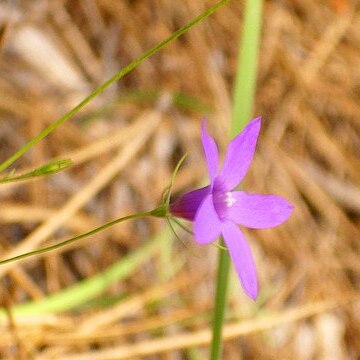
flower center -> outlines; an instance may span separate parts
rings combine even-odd
[[[213,197],[214,205],[216,211],[218,215],[221,220],[225,219],[227,214],[227,210],[233,206],[236,202],[236,200],[231,192],[222,192],[218,191],[213,193]]]
[[[225,195],[225,202],[227,207],[229,208],[233,206],[235,204],[236,200],[233,196],[231,192],[226,192]]]

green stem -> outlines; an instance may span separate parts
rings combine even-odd
[[[81,110],[82,108],[94,98],[100,94],[112,84],[130,72],[146,59],[158,51],[170,42],[182,35],[192,27],[216,11],[223,6],[227,4],[230,0],[222,0],[191,21],[190,22],[173,33],[166,39],[157,45],[147,51],[138,58],[122,69],[104,83],[98,87],[88,96],[77,105],[42,131],[36,136],[28,142],[14,154],[9,158],[0,164],[0,172],[6,169],[38,142],[48,135],[64,122],[68,120]]]
[[[224,318],[226,306],[226,298],[228,283],[228,276],[230,265],[230,258],[227,251],[219,249],[218,260],[217,285],[216,289],[215,302],[212,333],[211,354],[211,360],[215,360],[220,359],[222,350],[222,343],[221,339],[222,335],[222,329]]]
[[[234,92],[234,103],[232,116],[231,133],[232,137],[239,133],[246,125],[251,117],[254,101],[254,96],[256,84],[257,62],[260,38],[262,5],[262,0],[247,0],[245,7],[244,22],[242,35],[239,46],[240,53],[238,58]],[[217,360],[221,358],[222,348],[222,331],[225,313],[226,308],[230,258],[228,252],[220,249],[219,252],[217,282],[212,332],[212,339],[210,360]]]
[[[109,222],[87,232],[77,236],[71,238],[56,244],[29,252],[10,258],[0,261],[0,265],[2,265],[16,261],[36,255],[51,251],[70,244],[74,242],[104,230],[107,228],[124,221],[134,219],[145,217],[154,216],[152,211],[150,212],[146,212],[135,214],[129,215]]]

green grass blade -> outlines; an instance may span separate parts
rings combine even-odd
[[[128,90],[125,94],[118,97],[111,102],[104,105],[90,113],[82,116],[77,121],[83,126],[88,126],[91,122],[95,121],[100,117],[104,117],[111,112],[114,108],[120,104],[126,103],[139,104],[156,105],[156,103],[161,97],[163,93],[159,90],[155,89],[149,90]],[[212,107],[207,103],[202,101],[196,97],[183,92],[174,92],[171,96],[171,103],[178,108],[197,112],[203,115],[205,113],[212,113],[213,111]]]
[[[235,136],[246,126],[247,122],[251,120],[253,113],[254,97],[255,93],[259,48],[261,31],[262,5],[262,0],[247,0],[246,3],[242,37],[239,46],[239,52],[237,66],[237,74],[235,80],[232,117],[231,136]]]
[[[256,83],[257,65],[260,38],[262,7],[262,0],[246,0],[245,13],[243,30],[239,45],[240,53],[238,57],[237,69],[235,81],[231,133],[232,137],[240,132],[251,118],[254,101],[254,96]],[[217,360],[221,358],[222,348],[222,330],[226,308],[228,283],[230,264],[230,260],[228,252],[219,249],[218,270],[212,333],[212,339],[210,356],[211,360]]]
[[[228,3],[231,0],[222,0],[182,27],[173,33],[166,39],[146,52],[138,58],[122,69],[104,83],[98,87],[88,96],[64,115],[55,121],[28,142],[14,154],[2,163],[0,165],[0,172],[6,169],[11,165],[32,147],[48,135],[63,123],[73,117],[77,113],[94,98],[100,94],[112,84],[133,70],[145,60],[157,52],[169,43],[185,33],[194,26],[212,14],[220,8]]]
[[[80,306],[100,295],[112,284],[122,280],[129,276],[138,268],[152,257],[161,247],[164,241],[169,241],[171,236],[169,230],[164,230],[148,241],[144,246],[137,250],[132,252],[102,272],[96,275],[66,289],[35,302],[31,302],[16,306],[10,309],[12,316],[26,316],[49,313],[57,313],[70,310]],[[0,308],[0,316],[7,316],[5,310]]]

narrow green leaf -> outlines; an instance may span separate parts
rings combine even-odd
[[[68,168],[73,165],[72,159],[64,159],[52,161],[35,169],[23,174],[15,176],[15,169],[4,177],[0,179],[0,183],[5,183],[18,181],[25,180],[37,177],[50,175],[67,169]]]

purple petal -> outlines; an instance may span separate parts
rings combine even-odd
[[[223,223],[222,233],[233,263],[235,267],[243,288],[247,295],[256,300],[258,293],[258,284],[255,266],[250,248],[243,234],[238,227],[238,226],[229,221]]]
[[[222,169],[215,182],[215,186],[218,190],[227,191],[234,189],[244,178],[252,161],[255,150],[256,144],[260,129],[261,121],[260,117],[251,121],[242,132],[231,141],[228,147],[224,163]]]
[[[211,136],[209,136],[206,130],[206,124],[205,120],[203,120],[202,125],[202,143],[204,151],[208,169],[211,184],[213,184],[214,179],[217,173],[218,165],[218,151],[217,146],[214,140]]]
[[[213,202],[213,198],[211,194],[204,199],[199,208],[196,214],[193,227],[195,240],[200,244],[206,244],[216,240],[216,238],[221,234],[221,228],[222,224],[215,210]]]
[[[193,221],[200,205],[204,199],[210,192],[210,186],[206,186],[208,187],[201,188],[187,193],[182,196],[174,202],[170,204],[170,213],[175,216],[184,218],[188,220]]]
[[[275,227],[286,221],[289,217],[294,207],[284,199],[275,195],[265,195],[251,194],[241,191],[230,192],[235,200],[231,207],[228,207],[226,217],[227,219],[249,228],[259,229]]]

